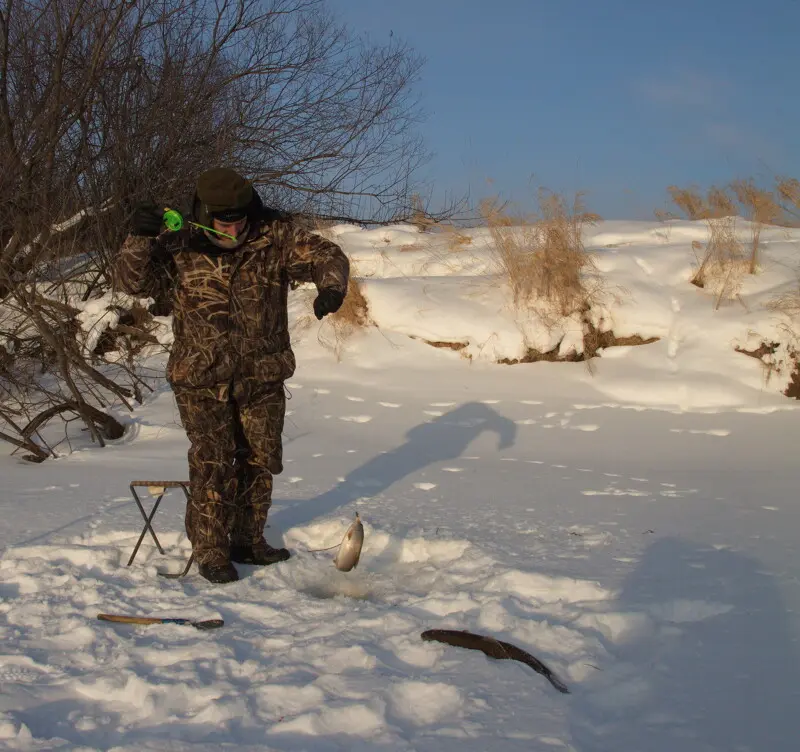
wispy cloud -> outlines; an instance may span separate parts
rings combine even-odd
[[[715,110],[724,107],[731,93],[732,86],[728,80],[699,71],[680,69],[657,77],[653,76],[640,79],[635,83],[635,89],[645,100],[661,106],[678,109],[697,108],[705,110]]]
[[[737,107],[735,87],[731,80],[723,76],[685,67],[676,67],[659,74],[654,74],[634,80],[633,89],[638,97],[657,109],[660,121],[667,127],[673,127],[685,135],[690,135],[696,144],[713,147],[727,154],[734,152],[755,153],[764,158],[775,154],[776,146],[759,134],[759,129],[745,123]]]

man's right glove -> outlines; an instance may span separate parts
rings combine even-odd
[[[153,202],[141,202],[135,205],[131,222],[131,233],[138,236],[155,237],[159,235],[162,229],[163,219],[163,213]]]

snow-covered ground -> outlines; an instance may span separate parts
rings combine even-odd
[[[788,373],[766,376],[762,364],[733,350],[785,338],[780,318],[763,307],[772,296],[795,286],[800,231],[765,231],[761,274],[746,280],[739,300],[715,310],[709,294],[689,284],[692,240],[705,240],[703,225],[606,222],[592,229],[586,240],[615,291],[601,315],[618,336],[661,337],[648,346],[608,349],[591,363],[496,364],[495,359],[520,357],[526,348],[579,342],[569,328],[549,330],[510,311],[487,254],[485,231],[471,231],[472,243],[450,251],[447,240],[402,227],[369,232],[341,226],[335,232],[356,263],[377,327],[355,335],[333,356],[331,323],[308,320],[309,289],[291,297],[298,371],[292,381],[285,432],[285,471],[277,479],[267,538],[294,550],[291,561],[263,569],[242,566],[239,583],[215,587],[193,573],[177,582],[157,577],[156,568],[179,569],[188,552],[180,491],[167,495],[153,524],[168,554],[161,557],[148,537],[132,567],[124,566],[143,523],[126,487],[132,479],[181,479],[187,475],[185,440],[170,391],[163,386],[130,416],[127,436],[102,450],[74,443],[74,453],[36,465],[0,456],[0,750],[437,750],[579,750],[583,752],[773,752],[798,749],[800,693],[800,506],[796,446],[800,445],[799,404],[781,395]],[[564,696],[525,665],[419,639],[430,628],[468,629],[516,644],[544,661],[570,686]],[[338,543],[356,510],[365,522],[366,541],[359,568],[343,574],[332,566],[333,551],[309,553]],[[133,626],[96,621],[97,613],[225,619],[225,627],[208,633],[177,625]],[[422,340],[464,343],[462,351],[431,347]]]

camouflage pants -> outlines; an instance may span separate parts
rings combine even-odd
[[[182,422],[190,442],[189,455],[190,502],[186,511],[186,529],[198,563],[215,563],[228,561],[230,545],[248,545],[261,541],[271,500],[273,475],[282,472],[282,449],[281,436],[285,412],[285,394],[282,382],[260,383],[252,379],[215,388],[199,389],[174,387],[174,393]]]

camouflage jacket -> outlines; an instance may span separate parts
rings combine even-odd
[[[260,381],[281,381],[293,375],[295,364],[288,329],[287,294],[291,282],[314,282],[318,289],[330,288],[347,293],[349,262],[339,246],[294,225],[290,220],[264,212],[260,221],[252,222],[247,241],[235,250],[225,251],[212,244],[204,233],[193,228],[162,234],[156,239],[129,235],[121,248],[115,267],[116,286],[128,294],[151,297],[166,275],[172,282],[174,299],[173,340],[166,376],[172,385],[183,387],[217,387],[238,379],[254,378]]]

